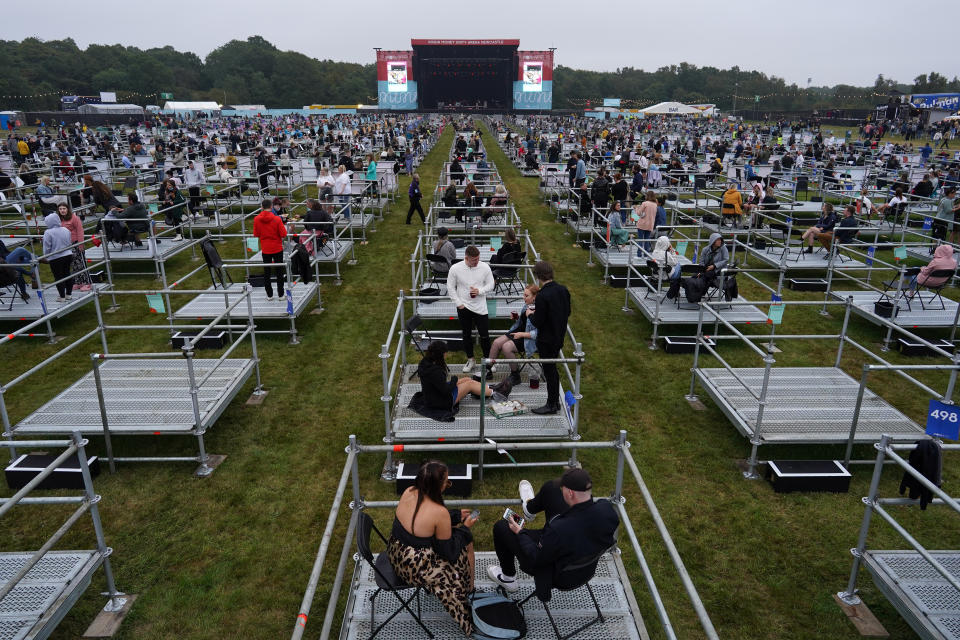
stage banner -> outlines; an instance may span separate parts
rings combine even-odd
[[[388,110],[416,110],[418,101],[417,84],[413,79],[412,51],[377,51],[377,60],[378,108]]]
[[[553,51],[519,51],[517,77],[513,85],[514,109],[548,110],[552,108],[552,85]]]

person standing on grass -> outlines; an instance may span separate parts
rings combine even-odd
[[[463,349],[468,360],[463,368],[463,373],[472,373],[475,364],[472,330],[475,325],[480,337],[482,354],[487,354],[490,350],[490,344],[488,326],[489,322],[486,295],[494,289],[495,283],[490,266],[480,260],[480,252],[476,246],[471,245],[466,248],[464,260],[450,267],[447,278],[447,286],[448,294],[456,307],[458,317],[462,330]]]
[[[414,173],[411,183],[408,189],[409,206],[406,220],[406,224],[411,224],[412,215],[416,210],[424,224],[426,222],[425,215],[421,206],[422,193],[420,189],[420,178],[418,173]]]
[[[535,310],[527,309],[526,313],[537,330],[536,346],[541,358],[548,359],[558,358],[564,343],[568,320],[571,312],[571,301],[570,294],[566,287],[554,281],[554,270],[549,262],[541,261],[536,264],[533,270],[533,274],[540,284],[540,289],[535,302]],[[547,388],[547,403],[531,411],[537,414],[554,414],[560,411],[559,384],[559,375],[556,363],[543,363],[542,368]]]
[[[268,301],[273,300],[273,288],[271,282],[271,274],[275,275],[278,293],[278,300],[284,300],[284,292],[285,272],[283,254],[283,240],[288,234],[282,220],[272,209],[272,200],[265,199],[262,203],[262,211],[254,218],[253,235],[260,240],[261,256],[265,265],[264,272],[264,285]],[[271,267],[270,264],[279,264],[281,267]]]

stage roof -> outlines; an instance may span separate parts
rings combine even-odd
[[[519,46],[519,39],[411,39],[411,46]]]

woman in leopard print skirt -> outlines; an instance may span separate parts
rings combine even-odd
[[[406,490],[399,501],[387,550],[390,561],[397,576],[408,584],[421,586],[438,598],[443,606],[468,637],[474,628],[466,596],[473,591],[474,573],[474,555],[470,528],[476,521],[467,510],[446,510],[441,492],[450,486],[447,466],[440,461],[428,461],[420,467],[414,485]]]

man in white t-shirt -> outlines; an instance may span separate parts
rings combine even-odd
[[[338,172],[333,184],[333,193],[337,198],[338,202],[343,205],[346,205],[343,210],[343,216],[345,220],[349,220],[351,215],[350,204],[350,200],[352,189],[350,173],[346,170],[345,165],[339,165]]]
[[[470,373],[474,367],[472,328],[476,326],[479,335],[483,357],[490,352],[490,345],[488,327],[488,314],[486,294],[494,289],[495,283],[490,266],[480,260],[480,253],[476,246],[471,245],[466,248],[464,260],[451,266],[448,272],[447,283],[448,294],[455,305],[462,330],[463,348],[468,360],[463,368],[463,373]]]

